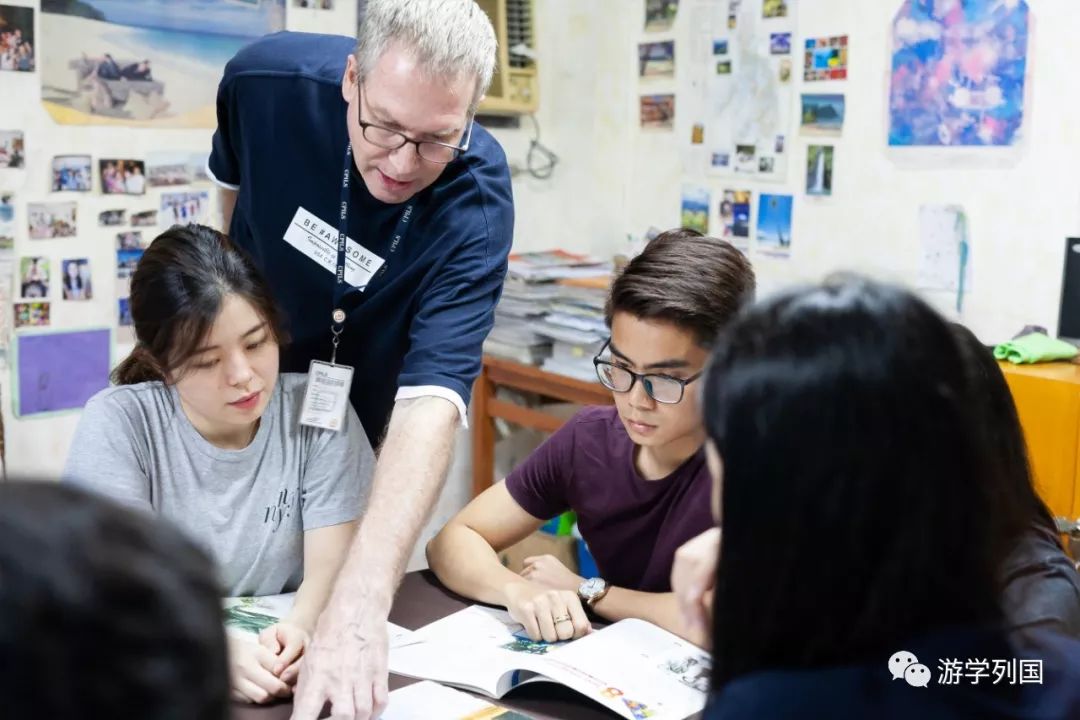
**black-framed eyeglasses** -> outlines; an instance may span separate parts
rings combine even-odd
[[[640,380],[647,395],[658,403],[667,404],[678,404],[683,398],[686,386],[701,377],[704,371],[700,371],[690,377],[683,379],[661,374],[640,374],[600,358],[611,342],[610,337],[593,360],[598,379],[606,387],[614,392],[621,393],[629,392],[636,382]]]
[[[423,159],[429,162],[439,164],[447,164],[455,159],[468,150],[471,141],[472,121],[468,121],[464,143],[460,146],[434,141],[417,141],[398,131],[364,121],[360,113],[360,103],[358,103],[358,122],[365,140],[378,147],[389,150],[396,150],[410,143],[416,146],[417,153]],[[361,85],[359,92],[363,93]]]

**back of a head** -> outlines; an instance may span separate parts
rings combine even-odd
[[[1011,544],[1033,523],[1041,523],[1052,532],[1056,532],[1051,514],[1034,489],[1026,444],[1015,403],[1004,376],[990,349],[982,344],[970,329],[958,324],[952,324],[952,331],[966,360],[971,384],[971,399],[981,420],[979,427],[983,434],[984,451],[1001,471],[990,478],[1000,483],[991,490],[995,516],[1000,520],[1000,535],[1004,543]]]
[[[130,306],[136,339],[134,351],[113,370],[113,381],[119,385],[169,380],[175,370],[193,355],[217,318],[227,297],[234,295],[246,300],[268,324],[274,340],[281,345],[286,339],[283,318],[263,277],[248,254],[215,229],[200,224],[174,225],[154,239],[139,260],[131,281]]]
[[[885,658],[912,638],[955,624],[994,624],[999,618],[995,578],[997,566],[985,484],[990,468],[980,455],[975,416],[970,408],[964,362],[947,323],[923,302],[904,290],[845,276],[814,287],[787,292],[747,310],[719,337],[709,369],[702,400],[707,430],[723,461],[722,524],[724,532],[715,599],[714,649],[716,686],[750,671],[820,667]]]
[[[476,107],[491,83],[495,67],[497,42],[491,20],[474,0],[366,0],[361,9],[356,53],[360,81],[366,78],[387,48],[396,43],[408,48],[414,55],[421,69],[432,77],[456,79],[462,77],[475,78],[475,92],[470,107],[470,113],[475,113]]]
[[[173,528],[67,485],[43,482],[0,484],[0,694],[4,717],[73,720],[84,718],[138,718],[142,720],[223,720],[228,714],[228,677],[219,590],[209,558]]]
[[[605,310],[606,322],[611,327],[614,315],[621,311],[640,319],[666,321],[693,333],[699,345],[710,347],[720,330],[734,317],[743,305],[753,300],[756,284],[754,272],[748,259],[727,241],[704,236],[692,230],[679,229],[662,233],[652,240],[641,253],[632,259],[612,283]]]

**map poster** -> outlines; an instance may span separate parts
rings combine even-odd
[[[794,13],[766,14],[762,0],[744,0],[731,8],[718,2],[712,22],[712,46],[714,55],[709,65],[710,74],[703,84],[706,147],[704,154],[707,174],[716,176],[739,175],[764,181],[783,182],[787,177],[791,144],[788,137],[794,124],[790,40],[796,33]],[[737,13],[735,23],[728,22],[728,11]]]
[[[937,0],[931,4],[922,0],[905,0],[894,20],[892,32],[891,83],[889,98],[889,146],[1012,146],[1018,142],[1023,121],[1030,15],[1026,0]]]

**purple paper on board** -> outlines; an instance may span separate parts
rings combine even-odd
[[[25,335],[17,336],[18,381],[18,416],[81,408],[95,394],[108,386],[111,355],[111,332],[107,329]]]

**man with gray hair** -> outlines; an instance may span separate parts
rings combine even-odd
[[[377,717],[387,700],[387,618],[393,596],[413,546],[445,479],[456,429],[465,422],[471,386],[480,369],[482,343],[492,325],[512,238],[513,212],[509,172],[502,149],[472,118],[494,70],[496,43],[490,20],[473,0],[367,0],[357,38],[280,32],[249,44],[228,63],[217,94],[218,123],[207,171],[220,187],[225,226],[232,239],[256,259],[287,316],[292,343],[283,350],[282,371],[312,371],[302,419],[305,423],[333,427],[332,401],[346,391],[379,455],[372,492],[351,551],[305,653],[293,718],[314,720],[328,700],[335,718]]]

